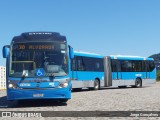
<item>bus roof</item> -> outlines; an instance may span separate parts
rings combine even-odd
[[[125,59],[132,60],[153,60],[153,58],[150,58],[138,56],[124,55],[110,55],[111,59],[123,59],[127,60]]]
[[[32,42],[41,41],[57,41],[66,42],[66,37],[59,34],[60,33],[54,32],[24,32],[26,33],[22,33],[21,35],[17,36],[15,36],[12,40],[12,42],[24,42],[31,41],[29,42],[34,41]]]
[[[138,56],[124,55],[108,55],[112,58],[110,59],[114,59],[129,60],[153,60],[153,58],[150,58]],[[77,56],[94,57],[95,58],[102,58],[106,56],[94,53],[81,51],[74,51],[74,54]]]
[[[74,53],[76,56],[80,56],[91,57],[99,58],[103,58],[104,56],[99,54],[87,52],[79,51],[74,51]]]

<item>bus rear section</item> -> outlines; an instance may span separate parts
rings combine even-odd
[[[154,60],[151,58],[147,58],[135,56],[122,56],[118,55],[112,56],[103,56],[91,53],[79,52],[75,52],[75,56],[73,60],[72,58],[71,65],[72,76],[71,74],[72,81],[72,89],[75,90],[80,90],[83,88],[88,88],[93,90],[97,90],[103,87],[125,87],[129,86],[136,87],[141,87],[146,85],[150,85],[155,82],[156,76],[156,69],[154,64]]]
[[[148,58],[133,56],[120,56],[115,55],[117,56],[110,56],[104,57],[104,86],[121,87],[125,87],[129,86],[136,87],[141,87],[147,85],[151,85],[149,84],[155,83],[156,79],[156,69],[154,64],[154,60],[152,58]]]

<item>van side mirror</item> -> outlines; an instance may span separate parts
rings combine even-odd
[[[73,59],[74,57],[74,50],[73,49],[69,44],[68,48],[69,46],[69,55],[70,59]]]
[[[7,58],[7,57],[9,54],[9,49],[10,49],[9,45],[5,45],[3,48],[2,52],[3,56],[3,58]]]

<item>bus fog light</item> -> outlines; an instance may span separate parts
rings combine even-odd
[[[9,88],[13,88],[13,84],[10,83],[8,86]]]

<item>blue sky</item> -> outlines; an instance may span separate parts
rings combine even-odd
[[[11,39],[15,36],[20,34],[24,32],[37,31],[45,31],[58,32],[67,37],[69,43],[75,50],[79,50],[83,51],[96,53],[106,55],[116,54],[127,55],[132,55],[148,57],[149,56],[160,52],[160,12],[160,0],[12,0],[0,0],[0,40],[1,42],[0,47],[1,51],[4,45],[10,44]],[[5,65],[5,59],[2,58],[2,52],[0,52],[0,65]]]

